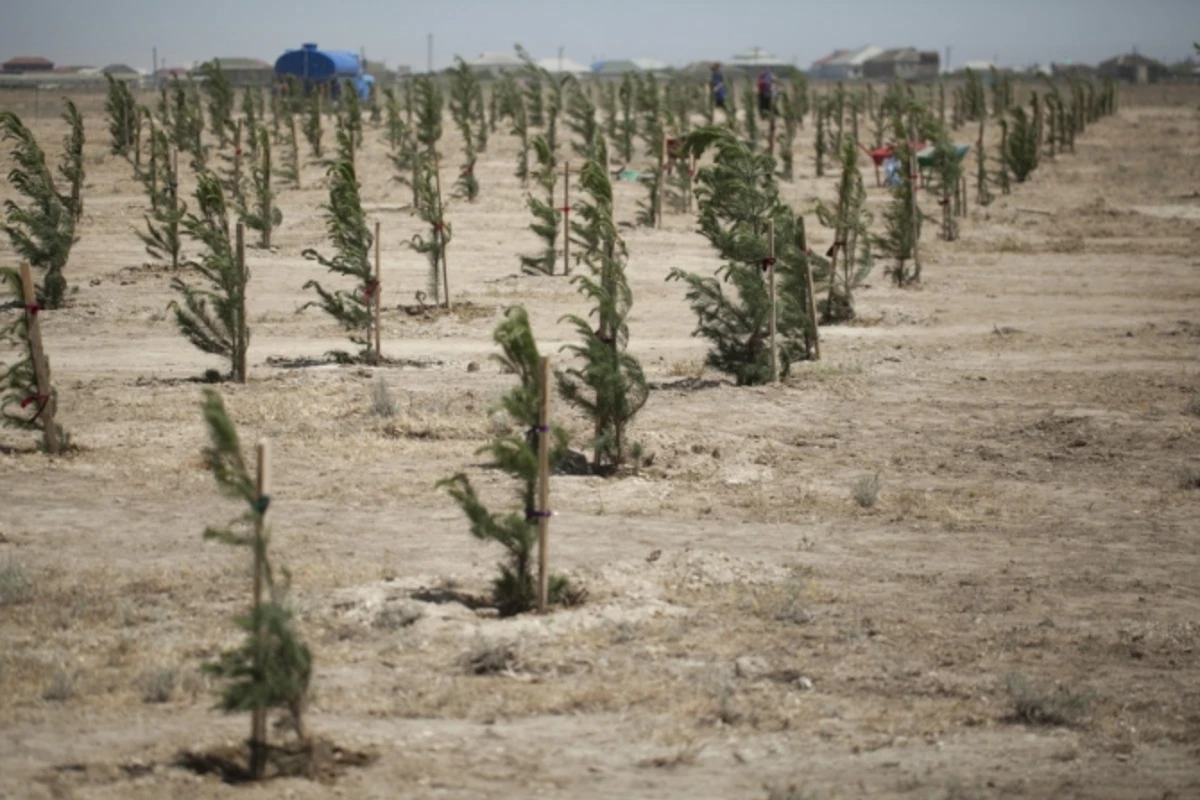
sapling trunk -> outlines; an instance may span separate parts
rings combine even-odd
[[[989,182],[985,146],[985,131],[986,119],[981,119],[978,138],[976,144],[976,163],[977,167],[976,174],[976,200],[979,205],[986,207],[993,201],[993,196],[988,186]]]
[[[426,256],[428,263],[427,288],[435,303],[440,305],[443,295],[443,264],[444,250],[452,235],[452,228],[443,220],[443,210],[440,200],[435,164],[431,155],[424,153],[417,156],[414,162],[415,174],[414,190],[416,198],[415,209],[417,215],[430,226],[427,238],[416,233],[407,244],[413,251]]]
[[[816,178],[824,177],[824,160],[827,146],[826,133],[826,115],[827,105],[823,99],[818,99],[815,104],[816,119],[815,124],[815,160]]]
[[[523,97],[517,97],[515,112],[513,116],[511,133],[518,137],[517,164],[515,175],[521,182],[522,189],[527,189],[531,173],[529,156],[530,148],[529,128],[526,103]]]
[[[627,166],[633,159],[633,139],[636,132],[636,120],[634,116],[635,87],[632,74],[627,72],[623,75],[619,93],[622,114],[619,134],[617,140],[619,155]]]

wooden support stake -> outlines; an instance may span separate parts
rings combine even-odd
[[[256,504],[259,510],[255,523],[253,591],[254,597],[253,614],[261,607],[265,580],[265,535],[267,511],[269,506],[269,444],[264,440],[256,444],[257,465],[256,488]],[[253,778],[261,779],[265,770],[267,749],[267,708],[257,707],[252,710],[252,721],[250,770]],[[256,635],[262,635],[260,618],[260,626],[256,631]],[[261,670],[265,665],[256,664]],[[255,658],[261,658],[259,653]]]
[[[448,280],[448,265],[446,253],[447,247],[447,241],[445,236],[444,209],[442,202],[442,192],[440,176],[440,166],[436,150],[432,150],[433,162],[437,195],[438,222],[441,227],[438,233],[442,263],[442,281],[444,296],[444,306],[447,310],[451,310],[450,291]]]
[[[29,263],[21,263],[19,271],[26,311],[27,334],[37,390],[36,404],[41,410],[41,419],[43,424],[47,454],[56,455],[59,451],[55,421],[56,404],[54,398],[44,353],[39,320],[35,285]]]
[[[805,230],[805,224],[803,216],[798,216],[799,246],[801,253],[808,305],[808,312],[812,326],[814,350],[814,360],[820,360],[819,331],[814,281],[810,262],[808,257],[807,242]]]
[[[246,310],[246,294],[245,289],[248,282],[246,274],[245,241],[245,228],[244,223],[238,222],[236,228],[236,263],[239,279],[239,287],[237,318],[237,327],[234,338],[234,365],[232,378],[239,383],[246,383],[247,376],[246,361],[246,338],[247,333]]]
[[[538,613],[545,613],[548,605],[549,593],[548,551],[549,519],[550,435],[549,431],[550,421],[551,373],[549,357],[541,357],[541,381],[539,407],[539,440],[538,503]]]
[[[773,95],[770,101],[770,110],[768,138],[769,138],[768,147],[768,154],[773,158],[775,155],[776,124],[775,103]]]
[[[382,289],[381,266],[381,222],[375,221],[375,277],[374,300],[374,329],[375,357],[376,363],[382,360],[381,347],[381,299]]]
[[[772,381],[777,384],[780,379],[780,374],[776,336],[777,332],[777,310],[776,285],[774,220],[770,219],[768,223],[768,276],[770,307],[769,332],[770,344],[770,356],[772,372]]]
[[[564,162],[563,224],[564,234],[564,275],[570,276],[569,252],[570,234],[569,222],[571,207],[570,209],[569,192],[570,173],[569,162]]]

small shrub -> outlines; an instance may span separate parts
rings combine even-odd
[[[153,669],[142,673],[137,682],[144,703],[164,703],[169,701],[174,694],[177,681],[177,669],[168,667]]]
[[[71,699],[76,696],[77,672],[60,667],[54,671],[42,694],[42,699],[46,701],[61,702]]]
[[[372,413],[376,416],[388,418],[394,417],[397,412],[397,404],[391,395],[385,378],[380,374],[374,383],[372,393]]]
[[[416,603],[407,602],[399,605],[388,606],[380,611],[375,618],[373,623],[374,627],[389,630],[396,630],[410,626],[422,617],[424,613],[421,606]]]
[[[1200,489],[1200,467],[1188,465],[1179,469],[1178,474],[1178,482],[1181,489]]]
[[[1060,726],[1071,726],[1076,724],[1087,714],[1090,704],[1088,696],[1061,687],[1053,692],[1044,692],[1031,686],[1020,673],[1013,672],[1006,679],[1006,685],[1013,708],[1012,718],[1016,721],[1029,725]]]
[[[859,477],[852,485],[852,497],[861,508],[873,508],[876,504],[881,484],[878,473],[874,475]]]
[[[479,639],[463,658],[463,664],[468,673],[475,675],[487,675],[510,671],[516,668],[519,662],[518,646],[511,642],[499,642],[486,639]]]
[[[26,576],[24,569],[21,563],[10,558],[0,570],[0,607],[25,603],[31,600],[33,593],[33,587]]]
[[[1200,394],[1193,395],[1187,406],[1184,408],[1184,413],[1194,416],[1200,417]]]

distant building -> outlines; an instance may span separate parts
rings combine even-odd
[[[1096,67],[1085,64],[1077,64],[1069,62],[1051,62],[1049,75],[1055,78],[1077,78],[1086,80],[1090,80],[1096,76]]]
[[[864,65],[868,60],[876,57],[885,52],[883,47],[869,45],[853,50],[839,50],[814,63],[810,69],[809,74],[814,78],[837,80],[857,80],[864,78]]]
[[[268,87],[274,82],[274,69],[271,64],[260,59],[240,57],[222,57],[213,60],[219,62],[221,69],[233,87]],[[193,69],[190,74],[197,79],[203,76],[203,64]]]
[[[934,80],[938,78],[941,70],[940,55],[937,51],[920,51],[917,72],[917,80]]]
[[[12,74],[35,73],[48,73],[54,71],[54,63],[42,57],[15,57],[4,63],[0,68],[5,73]]]
[[[549,58],[540,59],[537,64],[540,68],[552,74],[570,74],[578,76],[586,75],[591,73],[591,69],[568,58],[549,57]]]
[[[610,59],[596,62],[591,65],[591,75],[602,77],[620,76],[627,72],[638,73],[661,73],[670,69],[669,65],[660,61],[644,58],[633,58],[629,59]],[[710,62],[707,67],[712,67]]]
[[[732,56],[725,64],[725,68],[739,69],[749,72],[758,72],[766,68],[777,69],[793,69],[793,64],[759,47],[755,47]]]
[[[478,58],[469,60],[466,62],[473,72],[485,73],[495,77],[499,77],[504,75],[521,71],[525,66],[524,62],[513,53],[503,52],[484,52]]]
[[[919,77],[921,70],[921,56],[915,48],[892,48],[884,51],[866,60],[863,65],[863,74],[865,78],[873,80],[914,80]]]
[[[125,80],[140,78],[141,74],[139,71],[125,64],[118,63],[108,65],[104,67],[99,71],[103,74],[107,74],[111,75],[115,78]]]
[[[1097,75],[1103,79],[1109,78],[1132,83],[1143,84],[1156,82],[1166,77],[1168,70],[1162,63],[1136,53],[1132,53],[1115,57],[1100,63],[1097,68]]]

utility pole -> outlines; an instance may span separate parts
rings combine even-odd
[[[159,68],[158,66],[157,49],[156,46],[152,48],[152,62],[151,85],[156,91],[158,87],[158,72]]]
[[[563,70],[563,60],[564,48],[560,45],[558,49],[558,71],[560,76]]]
[[[427,71],[429,75],[433,75],[433,35],[431,32],[427,37]]]
[[[946,54],[944,67],[943,71],[949,74],[951,65],[951,56],[952,50],[951,46],[947,46],[945,50]]]

